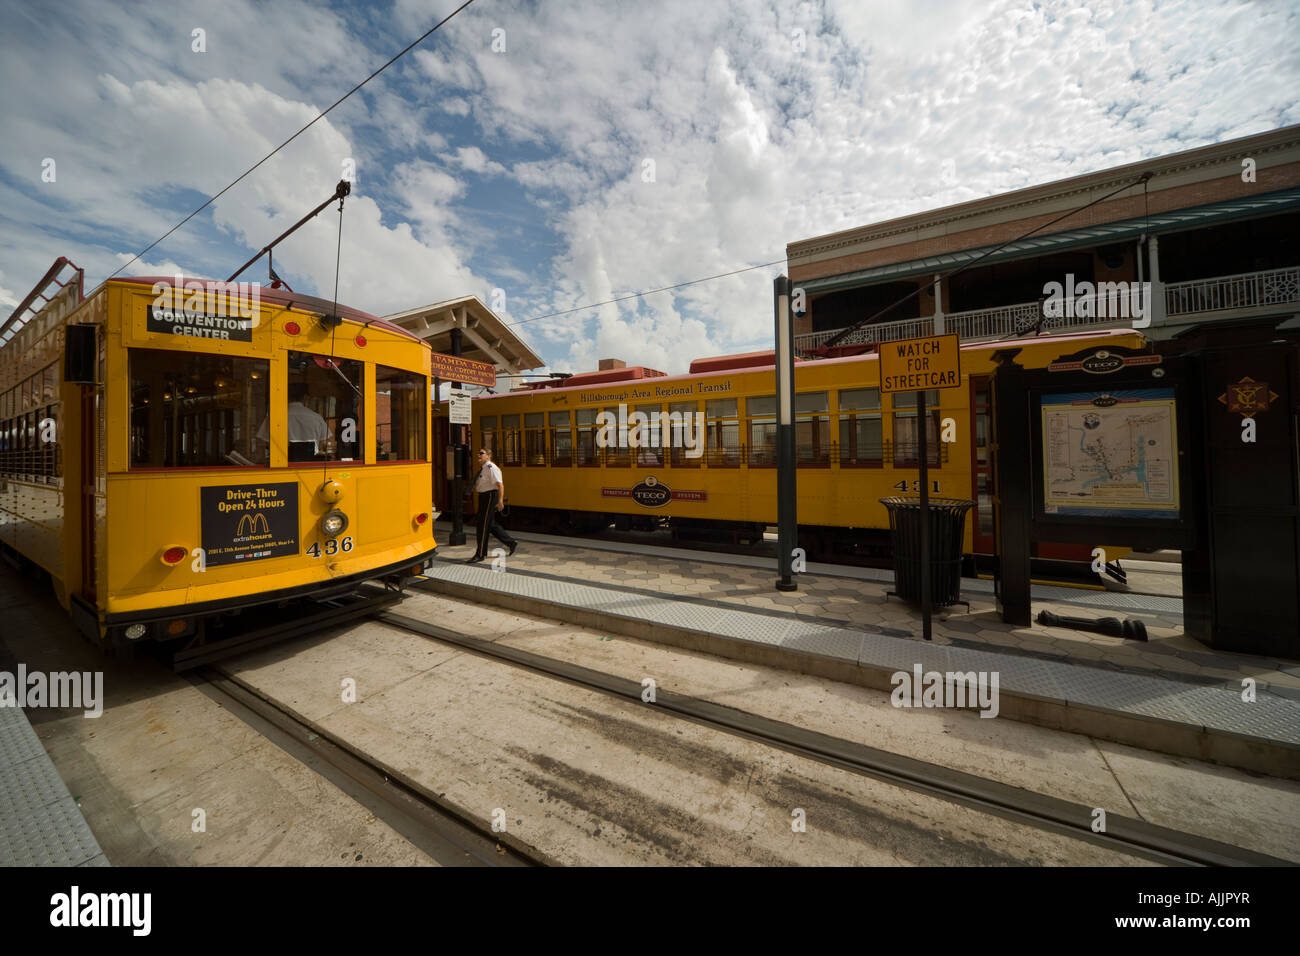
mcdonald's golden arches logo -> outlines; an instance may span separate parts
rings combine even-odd
[[[242,537],[270,533],[266,516],[260,512],[255,514],[246,514],[241,517],[236,532],[236,537]]]

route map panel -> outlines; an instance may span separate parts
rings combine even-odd
[[[1177,519],[1179,515],[1177,428],[1174,389],[1150,389],[1080,392],[1041,396],[1041,416],[1043,451],[1044,513],[1056,515],[1126,516]]]

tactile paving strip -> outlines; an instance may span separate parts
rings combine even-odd
[[[0,866],[104,866],[108,864],[80,809],[55,769],[23,711],[14,706],[0,706]]]
[[[652,625],[659,624],[856,661],[861,665],[910,672],[918,662],[924,671],[997,672],[1001,691],[1072,703],[1100,710],[1145,716],[1218,731],[1300,745],[1300,702],[1261,691],[1254,702],[1244,702],[1236,685],[1214,686],[954,646],[939,645],[736,609],[702,606],[688,599],[630,594],[615,587],[586,585],[442,562],[427,571],[429,577],[566,606],[616,614]]]

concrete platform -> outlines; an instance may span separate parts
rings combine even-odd
[[[22,709],[15,706],[0,706],[0,866],[110,866],[77,803],[59,775]]]
[[[466,566],[472,547],[443,548],[425,586],[442,593],[628,635],[891,691],[893,674],[921,665],[924,671],[998,672],[1001,716],[1273,775],[1300,779],[1300,667],[1292,662],[1215,651],[1182,634],[1180,599],[1046,586],[1034,588],[1035,608],[1082,616],[1140,616],[1153,639],[1144,644],[1059,628],[1017,628],[1001,623],[992,604],[992,582],[963,581],[971,612],[959,607],[936,616],[933,643],[921,642],[919,611],[885,594],[893,580],[889,571],[810,565],[793,594],[775,592],[772,561],[752,557],[520,534],[521,550],[496,573],[489,562]],[[1255,701],[1243,701],[1243,679],[1254,680]]]

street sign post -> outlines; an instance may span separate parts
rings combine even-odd
[[[919,465],[920,505],[919,513],[921,605],[924,640],[931,641],[931,622],[932,606],[929,519],[928,438],[926,398],[926,390],[960,387],[960,340],[955,333],[901,341],[886,342],[879,345],[881,393],[892,393],[916,390],[916,422]]]

